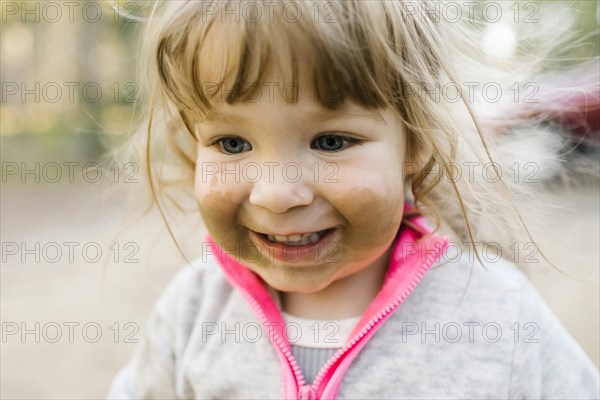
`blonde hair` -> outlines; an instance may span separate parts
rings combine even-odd
[[[347,100],[369,108],[392,108],[409,130],[409,153],[419,166],[406,175],[416,210],[436,224],[436,228],[450,232],[461,242],[492,241],[505,250],[516,240],[532,240],[514,204],[528,196],[527,187],[503,179],[497,159],[505,156],[495,150],[502,117],[515,126],[523,122],[509,101],[489,106],[481,96],[470,98],[461,90],[458,101],[433,97],[427,92],[448,84],[463,88],[462,80],[485,82],[486,77],[505,89],[512,83],[533,76],[545,54],[533,55],[531,63],[501,63],[486,56],[478,45],[481,26],[472,23],[470,27],[451,18],[435,18],[433,1],[281,0],[274,6],[293,11],[266,13],[274,2],[215,1],[156,2],[147,23],[142,52],[142,76],[150,94],[146,125],[132,136],[132,140],[139,144],[141,160],[145,163],[153,198],[162,211],[161,201],[168,183],[174,183],[164,164],[174,168],[177,188],[191,191],[195,162],[195,123],[210,114],[213,101],[220,95],[229,103],[242,102],[252,98],[271,67],[289,75],[289,83],[298,84],[300,67],[307,59],[317,101],[326,108],[335,108]],[[458,169],[477,164],[488,166],[485,179],[480,175],[455,179]],[[296,92],[289,101],[298,100]],[[161,168],[154,164],[160,157]]]

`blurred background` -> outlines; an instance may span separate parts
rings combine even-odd
[[[185,261],[172,242],[155,210],[141,216],[145,205],[142,174],[136,163],[106,161],[106,153],[122,142],[137,121],[142,102],[137,74],[137,34],[144,24],[135,19],[146,15],[150,2],[128,1],[14,2],[0,1],[1,90],[0,121],[2,172],[0,203],[2,258],[0,290],[2,333],[0,365],[0,398],[59,398],[63,399],[102,398],[119,368],[127,362],[136,343],[143,335],[146,317],[160,290]],[[599,266],[600,201],[598,179],[586,179],[583,183],[539,193],[543,200],[561,207],[547,217],[533,233],[552,260],[571,275],[590,278],[582,282],[571,279],[540,263],[524,269],[552,309],[597,366],[599,362]],[[514,33],[525,22],[537,21],[561,25],[572,22],[578,41],[563,56],[574,66],[586,57],[599,55],[598,30],[600,11],[597,1],[502,1],[502,17],[483,30],[482,43],[494,57],[506,57],[515,51]],[[196,222],[179,229],[177,233],[201,239],[202,231]],[[193,246],[187,248],[189,256],[199,255]],[[476,10],[484,10],[487,2],[482,1]]]

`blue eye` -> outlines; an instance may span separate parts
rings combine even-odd
[[[328,152],[337,152],[348,147],[351,144],[359,142],[359,140],[353,138],[332,134],[329,134],[318,137],[311,145],[311,148],[316,148]],[[348,143],[348,145],[344,144]]]
[[[247,151],[252,150],[252,146],[245,140],[238,137],[226,137],[220,139],[215,142],[215,144],[219,144],[221,148],[225,153],[232,154],[238,154]]]

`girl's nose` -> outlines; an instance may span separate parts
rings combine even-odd
[[[259,180],[252,184],[249,200],[251,204],[265,208],[275,213],[284,213],[290,209],[297,206],[303,206],[311,204],[314,199],[313,189],[304,178],[299,176],[291,177],[280,172],[273,175],[275,176],[262,176]]]

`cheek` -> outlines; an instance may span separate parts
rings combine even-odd
[[[209,193],[202,197],[197,199],[199,209],[203,222],[211,236],[217,241],[227,240],[227,236],[232,233],[231,225],[235,219],[236,207],[230,195],[217,192]]]
[[[381,157],[375,161],[370,157],[354,165],[346,165],[337,188],[340,192],[334,201],[334,206],[346,220],[349,227],[345,241],[349,246],[348,251],[355,250],[360,253],[371,252],[375,249],[387,247],[394,238],[399,228],[403,217],[404,195],[402,171],[401,146],[398,153],[387,153],[384,149],[380,149]]]
[[[209,232],[214,239],[218,241],[228,240],[228,236],[235,232],[231,228],[235,223],[239,206],[239,202],[236,198],[236,192],[226,184],[220,183],[220,178],[216,175],[204,177],[197,173],[195,180],[195,196],[203,222]]]
[[[404,199],[401,192],[391,196],[378,190],[373,190],[369,188],[362,188],[347,193],[339,203],[338,210],[347,219],[349,226],[344,244],[348,246],[348,250],[357,253],[371,253],[375,250],[387,247],[394,238],[399,228],[402,219]]]

